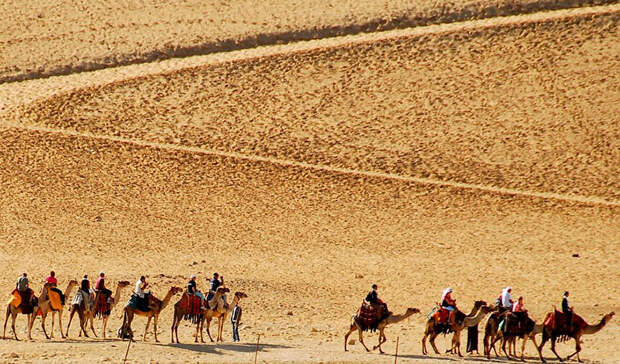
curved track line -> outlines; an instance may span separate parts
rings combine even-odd
[[[409,182],[462,189],[477,190],[485,192],[548,199],[616,207],[620,206],[620,202],[607,200],[597,196],[589,197],[545,192],[525,191],[515,189],[447,181],[419,177],[405,176],[397,174],[368,171],[295,161],[231,152],[226,152],[197,147],[184,146],[173,144],[151,142],[142,140],[80,132],[62,129],[57,129],[38,126],[29,126],[12,123],[4,123],[3,127],[9,129],[15,129],[56,134],[75,137],[88,138],[162,149],[219,156],[255,162],[260,162],[336,173]]]
[[[159,62],[147,63],[110,68],[96,71],[79,73],[40,79],[36,79],[13,83],[0,84],[0,112],[21,104],[25,104],[60,93],[91,87],[95,87],[140,77],[146,77],[169,73],[189,68],[229,62],[240,62],[252,59],[273,56],[289,55],[313,50],[334,48],[357,44],[366,44],[393,39],[450,33],[552,21],[573,18],[612,14],[620,12],[620,4],[561,10],[478,20],[432,25],[420,27],[343,36],[290,43],[283,45],[274,45],[228,52],[182,58],[174,58]]]

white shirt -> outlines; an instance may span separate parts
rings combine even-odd
[[[512,303],[510,302],[512,299],[510,292],[507,291],[509,290],[505,290],[502,295],[502,306],[505,307],[509,308],[512,307]]]
[[[143,282],[140,280],[138,280],[136,284],[135,290],[135,294],[139,296],[140,298],[144,298],[145,296],[145,294],[141,286],[142,286]]]

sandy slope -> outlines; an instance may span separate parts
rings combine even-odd
[[[416,29],[261,49],[2,85],[4,111],[0,118],[0,286],[7,293],[22,270],[29,270],[36,291],[49,268],[57,271],[63,287],[68,279],[105,270],[112,281],[147,275],[160,298],[171,285],[183,286],[189,273],[199,273],[200,282],[215,269],[224,274],[231,289],[248,292],[242,345],[168,345],[172,309],[166,308],[159,325],[161,344],[136,344],[131,352],[132,362],[248,362],[253,360],[251,340],[262,333],[261,362],[393,362],[393,357],[364,353],[358,343],[342,353],[342,335],[371,283],[380,283],[382,295],[397,313],[416,306],[424,313],[388,330],[387,352],[393,353],[395,336],[400,336],[402,362],[447,362],[450,358],[422,359],[420,345],[425,315],[447,285],[455,288],[460,307],[468,311],[474,299],[493,301],[503,285],[512,285],[538,321],[569,288],[578,311],[591,323],[612,310],[619,313],[620,235],[618,197],[618,48],[618,6]],[[119,341],[76,340],[76,325],[70,341],[44,342],[38,321],[33,344],[0,339],[0,361],[102,362],[121,358],[125,348]],[[598,362],[616,362],[620,327],[615,319],[603,332],[585,339],[583,357]],[[495,187],[584,196],[585,200],[505,193]],[[410,176],[487,185],[486,189],[424,183]],[[181,341],[191,343],[192,329],[186,324],[180,329]],[[111,337],[120,324],[117,309],[108,328]],[[145,322],[139,318],[133,329],[141,334]],[[568,354],[573,345],[563,344],[560,353]],[[23,338],[23,321],[20,317],[18,333]]]
[[[321,357],[348,360],[340,351],[342,331],[371,281],[380,282],[386,299],[399,311],[410,305],[427,311],[444,285],[455,285],[462,305],[468,308],[474,298],[492,299],[503,284],[512,283],[518,294],[526,295],[531,313],[539,319],[567,286],[573,291],[575,304],[591,321],[606,311],[617,310],[618,251],[614,243],[620,238],[617,208],[557,202],[425,186],[376,178],[357,177],[176,151],[9,129],[2,131],[1,164],[10,167],[2,171],[2,241],[2,286],[8,289],[17,270],[28,269],[37,280],[52,266],[65,279],[104,268],[113,280],[147,274],[160,294],[171,284],[183,285],[185,275],[197,271],[203,276],[214,269],[224,272],[233,288],[248,291],[246,337],[258,332],[266,334],[265,342],[297,347],[299,339],[327,345]],[[605,345],[618,336],[616,323],[608,330],[587,341],[587,357],[610,360],[615,354]],[[415,316],[410,324],[391,330],[407,342],[402,354],[418,354],[423,319]],[[34,346],[0,342],[0,351],[24,353],[34,359]],[[295,350],[271,349],[271,359],[294,359]],[[88,355],[98,355],[101,345],[73,344]],[[168,341],[169,309],[162,320],[162,339]],[[232,359],[241,360],[240,353],[219,348]],[[46,345],[46,352],[62,353],[61,346]],[[171,360],[179,351],[161,348]],[[184,342],[191,340],[189,327],[182,332]],[[15,249],[30,251],[29,255],[15,256]],[[354,356],[359,360],[375,360],[374,356]],[[579,260],[570,256],[578,251]]]
[[[532,12],[547,9],[558,9],[615,2],[611,0],[461,0],[455,1],[433,0],[377,0],[355,1],[314,0],[310,1],[280,0],[261,1],[258,7],[255,1],[243,0],[214,2],[198,0],[166,1],[143,0],[121,1],[5,1],[0,4],[0,12],[7,17],[0,25],[0,83],[82,71],[193,54],[202,54],[283,42],[412,26]]]
[[[597,16],[588,13],[531,22],[516,21],[483,22],[477,27],[436,33],[435,27],[409,35],[405,34],[367,43],[364,36],[355,38],[355,42],[291,53],[212,64],[163,73],[145,74],[107,85],[77,89],[21,107],[7,118],[23,123],[152,141],[203,147],[220,151],[279,158],[340,167],[507,188],[598,197],[618,201],[620,186],[616,177],[619,173],[620,95],[617,87],[619,70],[618,6],[602,7]]]

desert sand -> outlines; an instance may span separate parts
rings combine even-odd
[[[620,307],[620,147],[620,41],[620,6],[545,2],[487,3],[506,11],[490,14],[466,1],[441,2],[443,14],[456,13],[449,19],[428,11],[433,2],[367,2],[306,2],[291,14],[283,1],[272,7],[239,2],[238,25],[230,26],[231,2],[202,6],[197,1],[159,7],[144,3],[127,12],[115,5],[91,7],[92,19],[61,2],[54,8],[62,18],[38,17],[27,5],[2,5],[14,9],[15,21],[2,25],[4,68],[0,94],[0,287],[8,296],[18,275],[27,270],[37,292],[50,269],[56,270],[62,288],[69,280],[106,271],[109,286],[145,275],[159,298],[172,286],[184,287],[190,274],[197,274],[201,290],[214,270],[223,274],[230,290],[247,292],[240,344],[233,344],[228,321],[223,344],[193,344],[193,327],[184,322],[178,331],[182,344],[170,344],[171,305],[163,311],[158,329],[161,343],[141,342],[145,320],[137,317],[133,328],[137,334],[129,362],[253,362],[256,336],[262,334],[258,362],[331,363],[391,363],[399,337],[399,362],[487,361],[479,356],[421,355],[421,343],[426,316],[447,286],[453,287],[460,307],[467,312],[477,298],[492,302],[507,284],[523,297],[533,319],[541,320],[567,289],[578,312],[591,324]],[[108,325],[108,340],[78,338],[75,322],[69,340],[45,340],[37,318],[32,341],[0,340],[0,362],[101,362],[122,360],[127,344],[114,338],[121,321],[117,306]],[[413,306],[422,312],[387,330],[386,354],[366,353],[358,342],[343,351],[343,336],[372,282],[380,285],[380,294],[398,314]],[[582,357],[591,362],[616,363],[620,329],[615,318],[598,334],[584,337]],[[226,48],[211,46],[225,39],[258,39],[264,34],[304,33],[310,29],[344,29],[357,23],[356,31],[317,32],[306,36],[252,43]],[[196,56],[156,61],[143,55],[152,52],[157,59],[189,54],[159,53],[160,47],[200,49]],[[406,19],[377,28],[363,28],[376,19],[391,19],[406,13]],[[211,9],[215,20],[207,25],[199,12]],[[563,357],[574,350],[573,342],[558,347]],[[528,361],[538,361],[534,346],[527,344]],[[450,336],[437,339],[440,350],[448,348]],[[25,338],[23,317],[18,318],[18,336]],[[366,333],[366,342],[374,346],[378,335]],[[83,40],[105,41],[100,50]],[[125,303],[131,293],[125,289],[120,302]],[[548,344],[543,355],[553,358]]]

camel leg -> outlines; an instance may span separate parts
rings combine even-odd
[[[171,343],[174,343],[174,330],[176,322],[177,317],[175,312],[173,316],[173,320],[171,326]]]
[[[152,317],[149,315],[147,319],[147,321],[143,338],[143,341],[146,341],[148,330]]]
[[[85,337],[89,337],[86,330],[87,328],[87,320],[86,313],[82,311],[78,310],[78,314],[80,321],[81,332],[83,333]]]
[[[53,340],[54,338],[54,330],[55,314],[57,312],[53,311],[52,310],[51,319],[51,325],[50,336]]]
[[[214,342],[210,333],[210,321],[212,320],[208,319],[207,318],[206,325],[207,323],[206,330],[208,335],[211,342]]]
[[[439,351],[436,346],[435,341],[437,334],[433,332],[430,337],[429,341],[436,354],[438,355],[440,354]]]
[[[381,345],[387,340],[385,336],[384,331],[382,328],[379,333],[379,338],[378,345],[372,348],[374,350],[378,348],[380,353],[383,354],[385,353],[382,350]]]
[[[106,339],[107,322],[109,317],[110,316],[103,316],[102,319],[102,338],[105,339]]]
[[[422,340],[422,351],[423,355],[427,355],[428,353],[426,347],[426,341],[428,334],[428,332],[425,332],[425,333]]]
[[[353,324],[351,324],[351,325],[348,332],[345,334],[344,339],[344,351],[347,352],[347,346],[348,338],[352,332],[356,330],[356,326]]]
[[[50,338],[47,333],[46,330],[45,326],[45,322],[47,314],[48,313],[42,313],[41,322],[42,329],[46,338],[47,339],[49,340]],[[36,318],[36,315],[35,316]]]
[[[363,336],[362,329],[361,331],[358,327],[359,339],[360,342],[366,350],[368,352],[370,351],[363,341]]]
[[[576,347],[576,351],[568,356],[566,360],[568,361],[572,357],[576,355],[578,355],[581,350],[580,339],[579,337],[575,337],[574,340],[575,338]],[[578,356],[578,361],[581,362],[580,358]]]
[[[72,320],[75,313],[75,309],[71,310],[70,311],[70,315],[67,328],[65,337],[67,337],[68,339],[69,334],[69,330],[71,323]]]
[[[510,355],[506,352],[506,345],[508,340],[503,336],[502,335],[501,342],[501,348],[504,353],[505,354],[507,359],[510,359]]]
[[[3,335],[3,340],[6,339],[6,327],[10,313],[10,305],[7,305],[6,315],[4,324]]]
[[[62,310],[58,312],[58,316],[59,326],[58,326],[61,336],[62,339],[65,339],[64,332],[63,334],[62,327],[62,318],[63,310]],[[54,325],[54,315],[52,318],[52,325]],[[52,330],[53,332],[53,329]]]
[[[196,331],[194,337],[195,335],[195,343],[199,342],[198,341],[199,333],[202,341],[203,335],[202,331],[204,324],[204,319],[200,319],[196,324]],[[177,341],[178,343],[178,339],[177,337]],[[203,342],[204,344],[204,341]]]
[[[529,337],[528,335],[524,335],[522,344],[521,349],[521,361],[525,361],[524,356],[524,351],[526,344],[527,341]]]
[[[159,341],[157,335],[158,316],[159,315],[155,315],[153,321],[154,328],[154,332],[155,342],[159,343]]]
[[[98,336],[96,333],[94,326],[94,315],[91,311],[87,316],[87,319],[90,323],[90,327],[92,332],[95,337],[99,337]]]
[[[200,320],[199,325],[200,333],[200,337],[201,343],[206,343],[204,339],[204,325],[205,319],[204,317]],[[197,328],[198,330],[198,327]]]
[[[563,360],[556,351],[555,349],[556,339],[555,337],[551,337],[551,349],[553,353],[554,353],[560,362],[564,361]]]
[[[222,342],[223,340],[222,334],[223,332],[224,319],[221,315],[218,319],[218,342]]]

